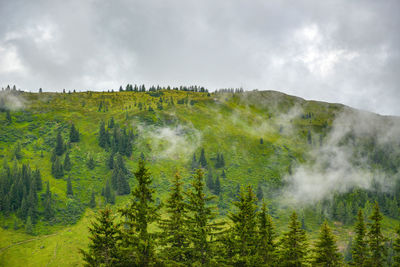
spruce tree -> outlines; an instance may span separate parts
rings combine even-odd
[[[71,179],[72,178],[68,177],[67,182],[67,187],[66,192],[67,196],[73,196],[73,191],[72,186]]]
[[[90,240],[88,247],[88,251],[80,249],[80,253],[83,255],[83,259],[85,262],[85,266],[89,266],[93,267],[102,266],[109,267],[118,265],[119,260],[118,247],[118,230],[114,222],[114,218],[111,210],[108,206],[103,210],[101,210],[89,228]]]
[[[189,212],[187,218],[189,230],[189,238],[191,242],[191,248],[190,253],[191,261],[195,264],[208,265],[213,259],[213,248],[210,240],[213,238],[220,229],[221,224],[212,222],[216,215],[214,211],[214,207],[209,206],[209,203],[214,197],[207,197],[204,192],[203,171],[198,169],[195,174],[192,183],[191,182],[192,189],[187,192],[186,195],[188,199],[187,208]]]
[[[208,188],[211,192],[214,192],[214,182],[211,167],[208,171],[207,176],[206,184]]]
[[[47,182],[46,185],[46,192],[44,196],[44,216],[46,220],[50,220],[54,216],[54,212],[52,206],[52,202],[51,193],[49,185],[49,182]]]
[[[289,226],[289,231],[284,234],[280,242],[279,253],[279,260],[280,266],[290,267],[295,266],[303,266],[308,263],[306,258],[308,249],[308,245],[305,230],[301,229],[301,225],[295,212],[294,211],[290,218]]]
[[[107,165],[107,166],[110,170],[114,168],[114,155],[111,151],[109,158],[108,156]]]
[[[75,127],[74,123],[72,123],[70,130],[70,135],[69,133],[70,141],[71,143],[75,142],[79,142],[80,138],[79,132]]]
[[[162,252],[162,256],[165,260],[165,264],[173,266],[185,266],[188,261],[188,251],[189,245],[187,224],[185,216],[187,212],[183,196],[181,177],[177,172],[174,178],[169,197],[166,202],[166,208],[167,218],[160,221],[160,228],[162,229],[161,238],[161,243],[163,247]]]
[[[7,110],[6,113],[6,120],[9,122],[7,123],[12,123],[12,118],[9,110]]]
[[[152,181],[149,171],[144,162],[140,159],[138,169],[134,174],[137,180],[137,184],[132,193],[129,205],[125,208],[119,210],[122,216],[126,219],[124,222],[125,229],[123,233],[123,252],[124,256],[123,261],[125,265],[134,266],[151,266],[156,263],[155,246],[155,235],[149,232],[149,225],[156,221],[158,218],[158,207],[155,206],[155,202],[153,196],[155,190],[151,187]]]
[[[33,226],[32,222],[31,217],[28,217],[26,222],[25,225],[25,232],[28,234],[32,235],[33,233]]]
[[[261,201],[264,197],[262,188],[261,183],[258,183],[257,190],[256,194],[258,201]]]
[[[219,176],[217,176],[214,184],[214,192],[216,195],[220,195],[221,191],[221,185],[220,181]]]
[[[99,146],[105,148],[108,144],[109,142],[107,134],[105,129],[105,125],[104,121],[101,121],[99,129]]]
[[[203,147],[201,150],[200,158],[199,159],[199,163],[200,167],[205,168],[207,168],[207,161],[205,157],[205,152]]]
[[[96,205],[95,192],[93,191],[92,190],[91,197],[89,204],[89,207],[93,209],[94,208],[96,208]]]
[[[372,214],[370,217],[371,223],[368,224],[369,228],[367,234],[369,247],[371,252],[367,261],[369,266],[374,267],[383,266],[385,262],[386,255],[386,251],[385,244],[386,239],[383,235],[381,228],[381,222],[383,218],[382,214],[380,212],[379,206],[376,201],[373,210]]]
[[[340,266],[341,260],[341,256],[339,252],[337,247],[335,238],[327,222],[325,221],[322,226],[320,232],[319,238],[315,244],[313,261],[316,266]]]
[[[355,238],[353,243],[352,252],[352,260],[353,258],[352,265],[363,267],[361,266],[367,266],[368,250],[368,244],[366,238],[366,228],[365,226],[363,213],[361,209],[358,212],[357,217],[357,221],[355,227]]]
[[[64,170],[66,171],[70,171],[71,169],[71,163],[69,155],[69,152],[67,152],[64,159]]]
[[[257,249],[257,211],[256,198],[250,185],[246,189],[242,188],[239,195],[238,200],[233,203],[237,211],[233,213],[230,213],[229,217],[233,224],[231,231],[232,231],[231,236],[232,247],[229,249],[233,251],[231,256],[232,264],[236,266],[254,266],[257,261],[256,255]]]
[[[261,210],[258,215],[258,235],[257,254],[261,263],[267,266],[274,266],[276,261],[276,245],[275,241],[276,235],[274,227],[271,216],[267,212],[267,208],[265,202],[263,202]]]
[[[37,192],[38,191],[41,191],[43,187],[42,182],[41,174],[39,169],[36,169],[34,172],[34,183],[36,187]]]
[[[60,131],[59,130],[57,134],[56,143],[55,152],[57,156],[61,156],[64,152],[64,142]]]

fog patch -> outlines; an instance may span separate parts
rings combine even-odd
[[[0,110],[9,110],[13,111],[22,109],[24,108],[26,104],[26,100],[20,95],[16,92],[8,91],[0,91]]]

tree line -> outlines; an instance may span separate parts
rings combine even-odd
[[[81,250],[85,264],[89,266],[310,266],[340,266],[344,264],[344,259],[337,246],[334,234],[326,221],[322,223],[318,239],[315,243],[311,244],[295,211],[290,217],[287,230],[280,237],[264,202],[259,208],[257,198],[251,186],[242,187],[237,200],[233,203],[235,210],[230,213],[227,220],[217,219],[216,207],[210,204],[214,196],[210,196],[205,193],[205,179],[202,168],[195,170],[189,189],[184,191],[182,180],[178,172],[173,179],[168,197],[163,204],[156,205],[154,198],[151,175],[143,160],[139,160],[138,170],[134,173],[137,182],[131,193],[130,204],[118,209],[116,215],[108,206],[99,212],[90,227],[90,242],[86,250]],[[386,262],[386,246],[387,238],[383,235],[381,227],[382,217],[378,203],[375,202],[369,224],[365,224],[361,210],[359,211],[355,228],[355,241],[351,249],[352,258],[351,264],[355,266],[384,266]],[[393,266],[400,266],[400,239],[398,234],[393,244],[394,253]]]

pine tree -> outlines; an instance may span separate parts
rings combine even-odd
[[[70,171],[71,169],[71,163],[69,155],[69,152],[67,152],[64,159],[64,170],[66,171]]]
[[[320,232],[319,238],[316,243],[314,251],[315,255],[314,256],[313,261],[316,266],[339,266],[341,262],[341,256],[338,250],[336,243],[335,238],[327,222],[325,221],[322,226]]]
[[[149,232],[149,225],[158,219],[158,207],[155,206],[153,195],[155,190],[151,187],[152,181],[149,170],[145,165],[144,161],[140,160],[139,163],[138,170],[134,173],[137,180],[137,184],[133,191],[129,205],[125,208],[119,210],[122,216],[126,218],[124,224],[126,229],[123,233],[123,237],[124,257],[123,261],[125,265],[144,266],[144,267],[154,265],[156,261],[155,252],[155,235]]]
[[[75,142],[79,142],[80,138],[79,132],[75,127],[74,123],[72,123],[70,130],[70,141],[71,143]]]
[[[377,202],[375,202],[372,215],[370,217],[371,223],[369,223],[369,229],[367,234],[369,247],[371,252],[368,259],[368,266],[374,267],[383,266],[385,261],[386,252],[385,243],[386,239],[383,235],[381,228],[381,223],[383,216],[381,215],[379,207]]]
[[[50,220],[54,216],[54,212],[52,206],[52,202],[51,193],[49,185],[49,182],[47,182],[46,185],[46,191],[44,197],[44,216],[46,220]]]
[[[174,178],[169,197],[166,202],[166,212],[169,216],[165,219],[161,220],[160,227],[162,230],[161,238],[161,243],[163,247],[162,253],[167,265],[176,266],[186,266],[188,259],[188,252],[189,242],[187,237],[188,231],[185,217],[187,212],[184,201],[182,189],[182,184],[180,175],[176,173]]]
[[[99,146],[104,148],[108,145],[109,141],[108,136],[105,129],[105,125],[104,121],[101,121],[99,129]]]
[[[36,187],[37,191],[41,191],[43,187],[42,182],[41,174],[39,169],[36,169],[34,173],[34,183]]]
[[[67,196],[73,196],[73,191],[72,186],[71,179],[72,178],[68,177],[67,182],[67,188],[66,192]]]
[[[109,157],[107,161],[107,166],[109,169],[113,169],[114,167],[114,154],[111,152]]]
[[[191,169],[194,170],[198,168],[199,166],[199,165],[196,158],[196,154],[194,152],[192,159],[191,165]]]
[[[398,267],[400,267],[400,224],[397,228],[396,233],[397,235],[394,241],[393,245],[394,255],[393,262],[393,266]]]
[[[363,213],[361,209],[358,212],[357,217],[357,221],[355,227],[355,233],[356,235],[353,243],[352,252],[352,260],[353,258],[352,265],[363,267],[361,266],[367,266],[366,262],[368,255],[368,244],[366,238],[366,228],[365,226]]]
[[[209,190],[212,192],[214,191],[214,182],[212,173],[211,168],[208,170],[206,184]]]
[[[95,192],[93,191],[92,190],[91,197],[89,204],[89,207],[93,209],[94,208],[96,208],[96,205]]]
[[[279,258],[280,266],[303,266],[307,263],[306,254],[307,256],[308,245],[305,231],[302,229],[296,213],[294,211],[290,218],[289,227],[289,231],[284,234],[280,242],[279,253]]]
[[[257,261],[256,255],[257,249],[257,211],[256,198],[250,185],[245,189],[241,189],[238,200],[233,203],[237,210],[236,212],[230,213],[229,217],[233,224],[231,236],[232,243],[232,247],[229,249],[233,251],[231,256],[233,265],[238,266],[254,266]]]
[[[55,178],[62,178],[64,175],[63,167],[60,161],[59,157],[56,157],[56,158],[52,165],[52,173]]]
[[[271,216],[267,212],[267,208],[265,202],[263,202],[261,210],[258,214],[258,235],[257,254],[262,264],[264,264],[267,266],[273,266],[275,263],[276,254],[275,256],[276,245],[275,240],[276,236],[274,227]]]
[[[115,204],[115,194],[112,188],[111,181],[108,179],[106,182],[104,190],[104,194],[105,202],[106,204],[110,203],[111,204]]]
[[[187,218],[189,230],[190,228],[189,236],[191,243],[191,249],[190,253],[191,257],[191,261],[197,264],[207,265],[214,258],[211,241],[210,241],[220,229],[221,224],[212,222],[216,215],[214,211],[214,207],[210,207],[209,203],[214,197],[207,197],[204,192],[203,173],[202,169],[197,169],[192,182],[192,189],[186,193],[188,200],[187,208],[189,211]]]
[[[205,152],[203,147],[201,150],[200,158],[199,159],[199,163],[200,167],[205,168],[207,167],[207,161],[205,157]]]
[[[90,242],[88,247],[88,251],[80,249],[80,252],[83,256],[85,262],[85,266],[94,266],[92,267],[102,266],[109,267],[117,265],[119,261],[118,247],[117,247],[119,239],[118,236],[118,230],[114,222],[114,218],[111,210],[108,206],[103,210],[101,210],[89,228],[90,237]]]
[[[59,130],[57,134],[56,143],[55,152],[57,156],[61,156],[64,152],[64,142],[60,131]]]
[[[10,123],[12,123],[12,118],[9,110],[7,110],[6,113],[6,120]]]

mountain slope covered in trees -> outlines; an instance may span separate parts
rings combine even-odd
[[[399,219],[400,187],[398,174],[400,163],[400,120],[396,117],[386,117],[355,110],[339,104],[310,101],[272,91],[243,92],[239,90],[222,90],[211,94],[201,87],[184,87],[177,89],[136,86],[129,85],[117,92],[27,93],[11,90],[2,91],[0,101],[0,155],[2,159],[0,182],[0,262],[9,267],[28,263],[34,266],[55,266],[83,264],[79,249],[86,249],[89,235],[87,228],[94,212],[108,205],[115,211],[126,206],[130,194],[138,185],[136,172],[139,160],[145,161],[151,174],[155,207],[166,202],[176,173],[182,177],[183,192],[189,190],[196,168],[204,171],[205,194],[212,197],[210,203],[215,206],[215,222],[228,221],[239,208],[231,203],[241,200],[241,189],[250,186],[254,192],[256,209],[262,209],[262,202],[277,227],[277,233],[285,232],[295,209],[301,227],[311,240],[316,240],[321,226],[327,221],[337,237],[340,251],[348,262],[354,241],[353,225],[357,223],[357,213],[361,208],[367,223],[374,210],[374,202],[378,203],[384,216],[382,224],[385,235],[393,237]],[[167,208],[164,204],[158,211],[161,220],[165,219]],[[329,228],[322,228],[321,233],[329,237]],[[150,228],[159,228],[154,223]]]

